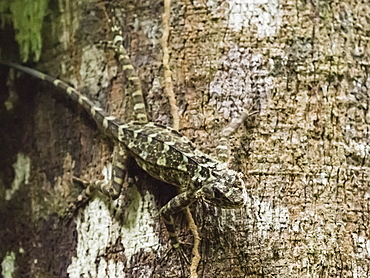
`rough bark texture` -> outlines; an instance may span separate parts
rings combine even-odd
[[[173,1],[169,17],[163,16],[164,10],[162,1],[114,1],[110,3],[87,0],[83,1],[50,1],[43,26],[41,61],[34,67],[73,84],[101,107],[122,118],[130,119],[130,109],[125,96],[125,80],[118,68],[111,51],[98,47],[98,40],[111,39],[109,17],[113,11],[120,19],[126,46],[141,79],[151,121],[171,125],[179,119],[180,130],[205,152],[213,154],[219,133],[226,124],[247,106],[254,113],[232,139],[231,167],[246,173],[250,198],[246,207],[238,210],[222,210],[198,201],[191,209],[201,237],[198,277],[370,277],[369,205],[370,199],[369,181],[370,88],[369,69],[370,8],[366,1]],[[0,255],[2,274],[19,277],[189,277],[189,266],[183,264],[169,248],[168,238],[158,211],[176,192],[173,188],[148,176],[134,165],[129,166],[139,178],[135,186],[125,188],[122,199],[114,203],[98,194],[72,217],[64,217],[68,205],[74,202],[82,188],[72,182],[72,175],[88,180],[108,174],[113,144],[101,134],[85,112],[50,87],[24,75],[9,83],[8,69],[0,67]],[[17,57],[12,40],[14,33],[9,24],[0,33],[1,57]],[[181,240],[187,244],[185,250],[190,257],[192,240],[185,217],[180,213],[176,218]],[[170,31],[167,44],[170,59],[162,59],[165,42],[161,41],[164,25],[162,20],[169,20]],[[165,84],[164,69],[172,72],[172,87]],[[174,109],[171,97],[176,100]]]

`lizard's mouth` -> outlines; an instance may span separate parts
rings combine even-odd
[[[242,207],[246,204],[247,196],[246,191],[242,188],[217,187],[217,184],[212,187],[206,187],[202,188],[202,192],[200,197],[206,202],[215,206],[228,209],[233,209]]]

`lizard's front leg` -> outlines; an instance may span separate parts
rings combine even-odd
[[[126,150],[123,146],[119,145],[118,150],[114,152],[113,163],[113,170],[112,177],[109,181],[103,180],[99,180],[89,183],[86,189],[86,195],[90,196],[95,189],[101,192],[105,195],[113,199],[113,200],[117,199],[120,195],[122,188],[123,183],[127,172],[126,168],[127,156]]]
[[[166,205],[161,208],[160,213],[164,220],[173,248],[177,249],[181,249],[180,243],[177,236],[175,226],[174,227],[173,215],[179,212],[187,207],[194,202],[197,198],[196,191],[188,191],[179,194],[170,200]]]

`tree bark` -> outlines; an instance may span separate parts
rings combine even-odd
[[[155,122],[177,127],[203,151],[214,156],[221,129],[246,108],[252,113],[246,122],[231,139],[231,167],[246,174],[249,198],[245,208],[234,210],[219,209],[199,201],[190,208],[201,239],[199,250],[201,260],[196,270],[199,277],[370,277],[369,204],[370,200],[369,181],[370,88],[368,43],[370,31],[368,3],[356,1],[171,1],[113,1],[109,3],[86,0],[50,2],[43,21],[41,60],[33,67],[68,82],[114,116],[130,121],[131,111],[129,98],[125,93],[126,81],[114,58],[113,52],[99,45],[99,41],[112,39],[111,24],[112,13],[117,17],[122,28],[125,45],[141,80],[150,119]],[[65,213],[83,189],[72,181],[73,175],[88,181],[109,175],[113,142],[100,132],[87,113],[53,87],[24,75],[12,78],[5,67],[0,67],[0,226],[0,257],[3,277],[168,277],[190,277],[190,265],[184,264],[172,250],[158,209],[177,193],[173,187],[153,179],[135,165],[128,165],[137,178],[134,185],[125,187],[122,198],[114,202],[97,193],[72,216]],[[17,32],[6,19],[16,15],[0,8],[0,19],[7,23],[0,33],[0,52],[3,59],[17,56],[12,38]],[[190,258],[194,239],[184,213],[176,215],[177,230]]]

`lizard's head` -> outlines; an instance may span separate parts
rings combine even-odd
[[[215,178],[211,181],[204,184],[199,193],[203,199],[207,202],[219,207],[224,208],[238,208],[244,206],[246,202],[247,198],[246,188],[244,183],[242,174],[228,169],[224,169],[224,170],[213,172]]]

